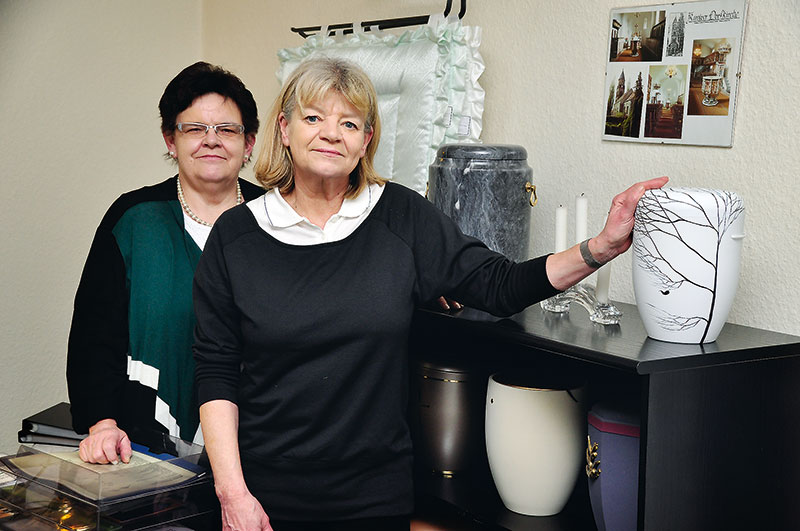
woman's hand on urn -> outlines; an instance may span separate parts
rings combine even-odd
[[[131,443],[126,432],[119,428],[115,420],[110,418],[101,420],[89,428],[89,435],[81,441],[79,448],[79,455],[83,462],[101,464],[117,464],[120,460],[124,463],[128,463],[132,455]]]
[[[222,531],[273,531],[268,517],[258,500],[247,491],[232,495],[224,494],[218,491],[218,496],[220,500],[222,517]]]
[[[663,176],[634,184],[626,190],[618,194],[613,198],[607,221],[601,233],[589,240],[589,249],[592,255],[598,262],[605,263],[628,250],[632,243],[632,235],[636,206],[647,190],[660,188],[668,182],[668,177]]]
[[[606,224],[602,231],[588,242],[589,251],[595,261],[602,264],[608,262],[626,251],[632,245],[632,233],[636,207],[638,202],[647,190],[659,188],[668,182],[668,177],[661,177],[636,184],[614,197]],[[546,264],[547,277],[554,288],[564,290],[581,281],[596,270],[588,265],[581,252],[578,244],[566,250],[548,256]]]

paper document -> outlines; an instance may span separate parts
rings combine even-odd
[[[36,453],[0,458],[8,466],[11,471],[39,483],[45,483],[57,489],[80,496],[91,501],[99,501],[153,491],[187,482],[203,474],[203,470],[187,463],[187,467],[179,466],[180,459],[166,461],[138,452],[134,452],[129,463],[119,463],[115,465],[87,464],[80,459],[78,451],[54,453]]]

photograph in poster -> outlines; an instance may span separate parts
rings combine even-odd
[[[617,18],[612,18],[612,32],[610,52],[610,61],[614,62],[661,61],[664,37],[665,10],[660,11],[638,12],[626,12],[618,13]]]
[[[646,111],[644,136],[649,138],[672,139],[682,139],[684,108],[686,93],[687,65],[654,65],[649,67]]]
[[[612,9],[609,20],[608,58],[605,80],[605,111],[604,140],[701,145],[728,147],[732,146],[735,103],[739,84],[741,56],[747,0],[713,0],[705,1]]]
[[[623,137],[638,137],[639,135],[644,95],[643,90],[643,72],[638,63],[631,64],[625,63],[609,68],[608,72],[613,72],[613,76],[606,74],[609,81],[607,89],[608,93],[606,112],[605,134]]]

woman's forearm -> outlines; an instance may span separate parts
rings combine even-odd
[[[239,495],[247,491],[242,471],[238,445],[238,405],[226,400],[212,400],[201,405],[199,411],[205,446],[212,468],[217,493],[220,498]]]
[[[553,254],[547,257],[546,268],[548,279],[554,288],[563,291],[584,279],[597,269],[589,267],[583,258],[578,245],[574,246],[558,253]],[[590,239],[590,249],[592,247]]]
[[[245,482],[242,470],[238,444],[238,406],[227,400],[213,400],[200,405],[200,417],[206,449],[212,466],[216,493],[220,501],[223,531],[236,531],[245,530],[272,531],[267,515],[258,501],[249,491]]]

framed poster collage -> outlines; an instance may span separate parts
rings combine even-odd
[[[738,90],[747,0],[712,0],[614,9],[609,16],[608,57],[606,71],[604,140],[732,147],[734,114]]]

